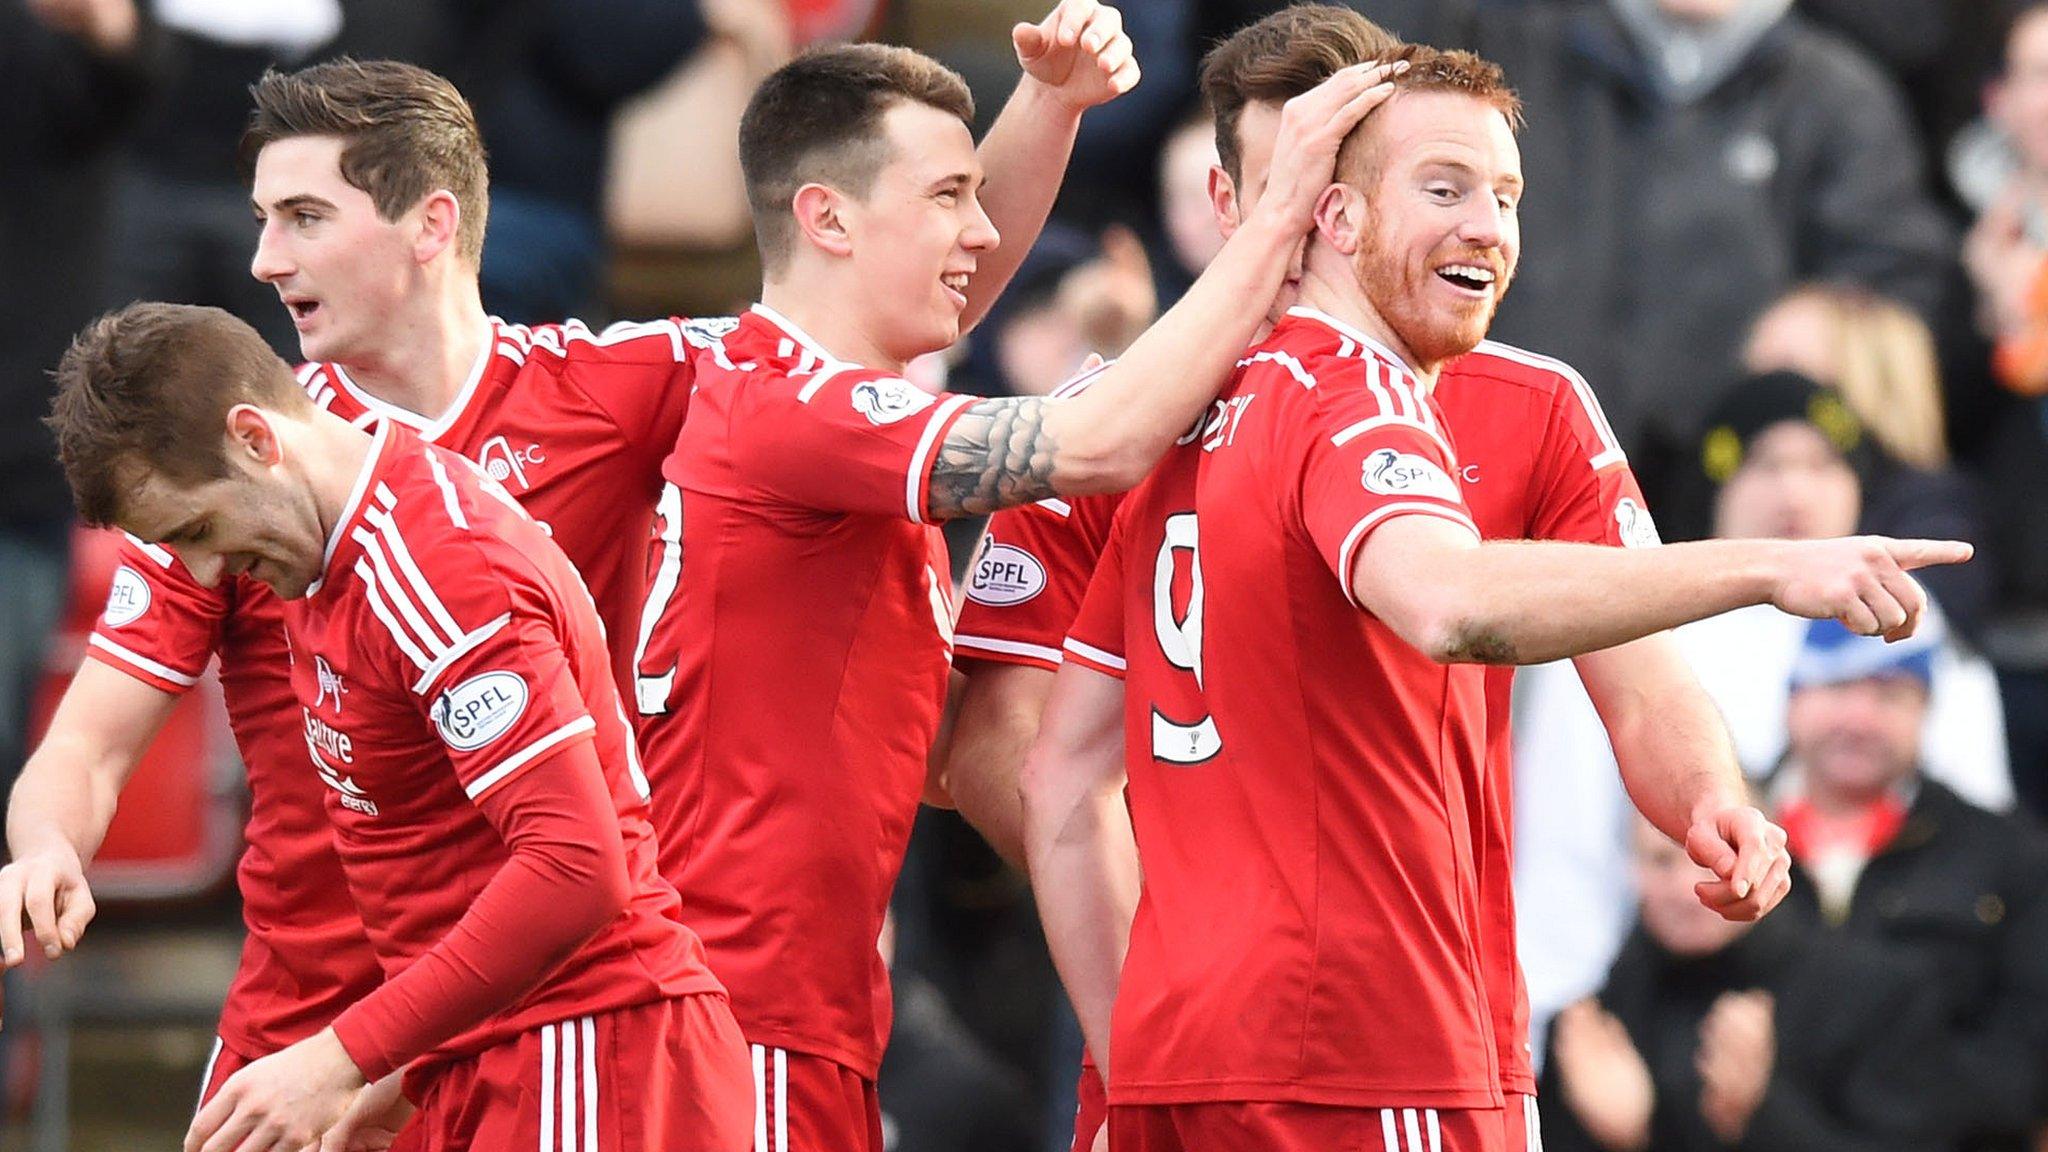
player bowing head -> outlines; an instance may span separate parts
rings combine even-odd
[[[81,517],[90,524],[115,526],[174,551],[199,581],[211,587],[227,576],[248,574],[289,599],[303,596],[319,571],[328,529],[306,495],[305,472],[321,463],[286,447],[303,434],[316,410],[288,368],[247,324],[216,308],[144,303],[99,319],[76,340],[57,369],[59,392],[50,421]]]
[[[740,125],[740,153],[767,283],[810,285],[851,305],[878,358],[896,366],[957,340],[977,257],[996,248],[1000,237],[978,199],[983,173],[970,130],[975,106],[965,83],[955,72],[907,48],[861,43],[810,52],[770,76],[751,100]],[[840,353],[862,360],[867,349],[845,348]]]
[[[488,214],[488,176],[481,134],[470,106],[450,82],[430,71],[395,61],[357,61],[345,58],[289,73],[267,72],[251,89],[256,103],[240,146],[243,165],[252,175],[251,204],[260,232],[250,272],[275,289],[292,316],[305,360],[381,366],[395,348],[394,336],[419,323],[427,302],[442,298],[449,283],[475,288]]]
[[[1394,338],[1393,350],[1426,372],[1478,345],[1514,275],[1521,242],[1516,209],[1524,184],[1515,133],[1521,108],[1498,66],[1467,53],[1406,44],[1391,55],[1408,63],[1381,115],[1368,119],[1348,138],[1339,154],[1335,182],[1317,206],[1317,239],[1306,256],[1306,278],[1352,277]]]

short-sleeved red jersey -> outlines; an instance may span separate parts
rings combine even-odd
[[[750,1042],[824,1056],[873,1079],[889,1028],[889,980],[876,946],[888,898],[901,865],[943,702],[951,642],[951,587],[942,537],[924,518],[930,465],[953,419],[974,397],[931,395],[898,378],[837,360],[783,317],[759,305],[699,363],[692,412],[665,470],[672,487],[663,507],[686,506],[679,539],[687,562],[673,563],[674,527],[656,537],[638,671],[641,746],[653,781],[664,872],[684,896],[684,919],[700,934]]]
[[[1462,489],[1475,522],[1486,539],[1545,539],[1613,545],[1656,543],[1656,534],[1638,485],[1588,383],[1565,363],[1493,341],[1445,364],[1433,393],[1460,451]],[[961,658],[1056,668],[1061,640],[1070,628],[1123,495],[1039,503],[998,513],[990,519],[986,566],[978,555],[957,626],[956,642]],[[1488,802],[1475,841],[1480,852],[1481,901],[1485,911],[1483,956],[1505,1091],[1532,1095],[1535,1089],[1527,1044],[1528,1001],[1516,958],[1510,862],[1512,815],[1510,700],[1513,669],[1487,669]]]
[[[1112,671],[1126,659],[1127,795],[1146,876],[1114,1012],[1110,1100],[1124,1104],[1266,1099],[1349,1106],[1501,1107],[1499,1071],[1481,956],[1481,920],[1473,832],[1484,797],[1485,687],[1478,666],[1439,666],[1358,605],[1349,583],[1353,557],[1380,525],[1408,515],[1444,519],[1478,535],[1455,478],[1461,467],[1434,402],[1400,361],[1340,321],[1297,307],[1243,361],[1212,414],[1122,506],[1115,536],[1068,644],[1068,657]]]
[[[675,892],[658,874],[646,789],[594,604],[574,565],[506,492],[463,457],[436,449],[384,420],[350,498],[329,539],[321,576],[304,597],[282,607],[306,755],[323,785],[343,873],[386,977],[397,975],[445,938],[512,855],[505,839],[476,805],[529,770],[560,764],[550,756],[577,741],[594,741],[623,839],[631,893],[627,907],[518,1002],[433,1050],[433,1058],[458,1058],[551,1022],[719,988],[693,935],[679,922]]]
[[[129,541],[87,654],[163,691],[179,693],[194,685],[215,652],[230,720],[248,775],[251,803],[238,875],[248,939],[223,1009],[219,1033],[231,1048],[254,1056],[276,1051],[313,1033],[382,980],[336,860],[320,781],[306,769],[304,741],[289,683],[280,604],[265,585],[237,578],[210,590],[197,584],[167,550]],[[639,550],[621,542],[646,538],[664,459],[688,409],[693,354],[735,322],[670,320],[589,329],[578,323],[540,327],[498,324],[448,412],[432,420],[385,403],[360,388],[338,364],[306,364],[298,377],[318,405],[361,426],[387,416],[426,439],[472,458],[552,530],[554,539],[581,569],[614,640],[615,670],[623,672],[642,597],[644,573]]]

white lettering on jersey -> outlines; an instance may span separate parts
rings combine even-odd
[[[347,764],[352,764],[352,738],[347,734],[327,724],[308,710],[303,709],[305,738],[316,762],[324,763],[326,758],[331,757]]]
[[[998,607],[1012,606],[1030,601],[1042,592],[1047,584],[1044,565],[1028,551],[1015,546],[996,542],[992,536],[987,536],[971,565],[966,593],[969,599],[981,604]]]
[[[140,618],[148,611],[151,601],[151,592],[147,583],[136,571],[125,565],[118,568],[114,575],[103,614],[104,621],[111,627],[122,627]]]
[[[333,700],[334,711],[338,714],[342,711],[342,697],[347,690],[340,675],[333,670],[323,657],[315,655],[315,667],[317,687],[315,708],[319,707],[331,696]]]
[[[1461,498],[1457,484],[1448,473],[1427,458],[1411,453],[1403,453],[1391,448],[1382,448],[1370,453],[1363,463],[1361,481],[1367,490],[1384,495],[1406,495],[1430,497],[1450,502],[1458,502]]]
[[[1655,547],[1662,544],[1660,535],[1648,510],[1632,498],[1624,497],[1618,501],[1614,513],[1622,545],[1631,548]]]
[[[480,674],[442,693],[432,706],[431,717],[444,743],[460,751],[474,751],[509,732],[526,710],[530,694],[525,681],[516,673],[500,670]]]
[[[529,490],[532,485],[527,473],[528,468],[544,463],[548,460],[538,443],[531,443],[523,448],[513,449],[506,436],[500,435],[489,439],[478,452],[477,461],[487,476],[502,485],[515,482],[521,491]]]
[[[1213,452],[1232,443],[1247,407],[1256,398],[1256,394],[1247,394],[1213,402],[1212,410],[1202,431],[1202,449],[1206,452]]]
[[[1204,592],[1199,558],[1197,517],[1193,512],[1175,514],[1166,520],[1164,540],[1155,562],[1153,595],[1155,635],[1169,664],[1192,673],[1198,688],[1202,685],[1202,619]],[[1189,766],[1210,759],[1220,751],[1221,740],[1212,716],[1205,715],[1195,724],[1180,724],[1152,709],[1152,752],[1156,759]],[[1188,553],[1190,585],[1185,619],[1176,619],[1172,591],[1176,563],[1175,552]]]
[[[894,424],[936,403],[934,397],[901,378],[881,378],[862,381],[853,386],[850,395],[852,406],[875,425]]]

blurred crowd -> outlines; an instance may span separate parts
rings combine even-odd
[[[1568,666],[1531,670],[1517,693],[1517,889],[1551,1149],[2048,1149],[2048,734],[2048,4],[2008,0],[1346,0],[1406,38],[1475,50],[1503,65],[1526,103],[1523,267],[1493,335],[1569,362],[1587,377],[1642,480],[1662,538],[1834,536],[1862,532],[1972,540],[1977,561],[1927,577],[1940,620],[1909,643],[1889,646],[1757,608],[1706,621],[1679,635],[1798,861],[1794,899],[1754,929],[1722,922],[1691,899],[1702,870],[1634,817],[1596,717]],[[757,286],[733,132],[752,84],[808,42],[870,35],[924,49],[960,70],[992,112],[1016,78],[1007,29],[1047,5],[1029,0],[0,0],[0,779],[23,760],[27,706],[69,583],[70,506],[39,418],[64,339],[97,310],[140,297],[222,305],[296,357],[290,317],[249,266],[255,232],[234,148],[260,71],[342,53],[405,58],[450,75],[478,109],[495,175],[482,282],[487,308],[511,321],[733,311]],[[1088,115],[1054,222],[988,321],[949,356],[916,366],[928,381],[986,394],[1049,392],[1092,355],[1113,356],[1176,298],[1219,248],[1208,193],[1215,138],[1194,91],[1200,52],[1277,0],[1125,0],[1123,16],[1145,74],[1137,91]],[[1039,940],[1027,886],[950,813],[926,812],[896,902],[897,1033],[880,1084],[893,1137],[904,1150],[1061,1148],[1080,1043]]]

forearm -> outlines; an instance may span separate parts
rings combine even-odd
[[[1087,1046],[1107,1075],[1111,1017],[1139,893],[1136,847],[1120,789],[1095,789],[1061,812],[1036,811],[1026,802],[1025,828],[1031,880],[1050,953],[1079,1020]]]
[[[141,683],[90,658],[83,663],[53,717],[47,735],[28,760],[10,795],[6,830],[8,850],[15,860],[51,848],[76,853],[81,863],[89,862],[101,846],[116,810],[119,793],[176,704],[178,697]]]
[[[1604,724],[1625,785],[1636,808],[1670,839],[1683,844],[1692,825],[1713,812],[1748,803],[1747,789],[1723,719],[1669,635],[1660,633],[1625,645],[1579,656],[1575,663],[1584,686]]]
[[[592,747],[585,742],[541,762],[482,802],[511,847],[510,856],[447,934],[403,971],[341,1014],[333,1024],[336,1034],[366,1080],[377,1080],[519,1001],[623,909],[631,893],[623,845]],[[567,757],[587,758],[587,768],[561,762]]]
[[[1019,789],[1020,772],[1039,726],[1054,674],[1041,668],[980,662],[963,682],[944,774],[944,786],[960,813],[1007,863],[1025,868],[1023,801]]]
[[[1354,584],[1366,606],[1377,612],[1406,639],[1438,661],[1501,664],[1541,663],[1607,648],[1737,608],[1770,601],[1774,588],[1773,562],[1778,541],[1705,541],[1642,550],[1547,542],[1497,542],[1444,549],[1441,528],[1406,523],[1434,518],[1406,517],[1381,527],[1360,553]],[[1382,551],[1379,540],[1398,530],[1407,534]],[[1429,540],[1418,552],[1409,544]]]
[[[1050,486],[1063,496],[1122,491],[1136,484],[1203,413],[1261,327],[1302,237],[1271,220],[1256,217],[1237,231],[1189,291],[1080,394],[1045,404],[1044,429],[1050,448]]]
[[[975,275],[969,280],[968,303],[961,318],[963,333],[978,323],[998,299],[1036,241],[1058,195],[1078,133],[1082,110],[1062,101],[1054,91],[1028,74],[1022,77],[977,150],[986,180],[980,197],[983,208],[1003,239],[998,248],[979,257]]]

